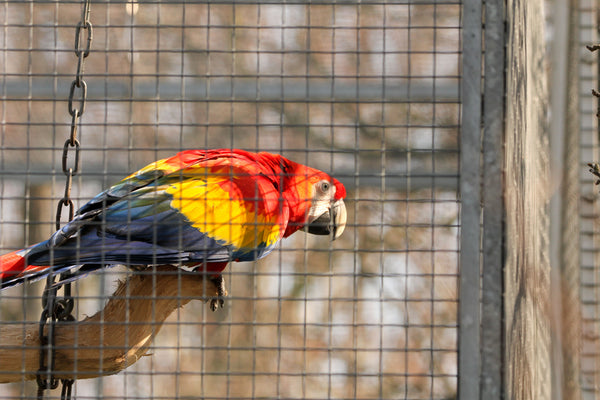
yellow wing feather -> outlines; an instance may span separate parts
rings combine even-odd
[[[278,215],[266,216],[257,212],[257,207],[253,207],[251,200],[240,198],[235,198],[219,184],[228,181],[228,177],[198,174],[197,178],[184,180],[173,183],[164,190],[173,197],[170,206],[182,213],[192,224],[197,229],[208,234],[212,238],[231,244],[238,248],[254,248],[258,246],[271,246],[279,240],[282,234],[278,221]]]

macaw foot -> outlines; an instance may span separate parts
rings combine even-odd
[[[210,299],[210,307],[213,312],[217,310],[219,307],[222,308],[224,307],[224,297],[228,295],[225,285],[224,280],[221,274],[217,276],[213,276],[208,279],[214,284],[217,291],[217,296]]]

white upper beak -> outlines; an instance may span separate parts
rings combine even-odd
[[[347,217],[346,207],[344,202],[340,199],[333,204],[331,208],[333,227],[333,236],[332,240],[334,240],[341,236],[345,229]]]

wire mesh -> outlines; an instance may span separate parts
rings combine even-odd
[[[582,317],[581,376],[580,382],[583,399],[597,399],[600,380],[600,366],[598,362],[598,334],[600,330],[600,315],[598,309],[598,279],[600,260],[598,256],[598,217],[597,186],[593,186],[593,179],[587,171],[586,163],[599,159],[598,146],[598,127],[595,103],[590,89],[598,87],[598,68],[597,55],[584,49],[586,45],[594,44],[598,42],[597,7],[595,2],[581,1],[579,6],[580,24],[580,46],[582,50],[581,62],[579,66],[580,86],[580,92],[579,96],[581,117],[580,126],[580,154],[582,166],[580,212],[580,266]]]
[[[73,198],[80,207],[96,194],[149,163],[187,149],[232,148],[272,152],[328,172],[347,187],[348,227],[335,243],[301,233],[289,237],[268,257],[255,262],[233,263],[223,272],[229,293],[225,309],[212,313],[204,302],[192,301],[172,314],[160,328],[147,356],[116,375],[77,380],[73,395],[112,398],[369,398],[406,399],[455,398],[457,389],[457,324],[459,232],[458,161],[461,10],[460,1],[412,1],[370,2],[178,2],[93,2],[90,19],[94,28],[93,48],[86,62],[87,106],[81,121],[81,171],[74,181]],[[0,95],[2,99],[0,159],[0,247],[3,254],[45,240],[53,233],[55,206],[64,188],[60,157],[70,123],[66,100],[76,64],[72,54],[74,30],[82,12],[80,2],[5,2],[0,9]],[[80,319],[101,309],[114,291],[118,280],[135,273],[121,266],[91,274],[75,282],[76,312]],[[36,282],[0,291],[0,327],[38,322],[42,283]],[[0,385],[0,399],[35,397],[35,385],[23,373],[19,382]]]

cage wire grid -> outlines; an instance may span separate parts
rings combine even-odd
[[[595,2],[581,1],[579,5],[579,45],[581,52],[579,67],[580,90],[579,95],[581,117],[580,122],[580,153],[581,167],[580,228],[580,277],[581,283],[580,296],[582,307],[581,314],[582,338],[580,367],[581,371],[580,385],[583,399],[597,399],[600,380],[600,365],[598,365],[598,340],[600,315],[598,311],[598,265],[600,265],[598,255],[598,214],[597,189],[585,168],[590,160],[599,160],[598,144],[598,123],[596,115],[596,105],[590,89],[598,87],[598,63],[597,54],[587,51],[584,46],[598,42],[598,8]]]
[[[460,109],[461,1],[396,1],[370,2],[267,2],[92,2],[90,19],[94,30],[92,49],[84,69],[88,88],[85,114],[80,118],[81,170],[72,184],[76,208],[131,173],[156,160],[186,149],[235,148],[276,153],[331,174],[347,187],[348,227],[334,243],[299,232],[284,241],[269,256],[256,262],[234,263],[223,272],[229,293],[225,309],[212,313],[204,302],[195,300],[176,310],[162,325],[150,320],[158,331],[147,356],[117,374],[75,381],[74,397],[133,398],[304,398],[448,399],[456,397],[457,377],[459,215],[458,184]],[[79,1],[5,2],[0,9],[1,30],[0,249],[2,254],[45,240],[53,233],[56,204],[65,190],[60,157],[70,124],[66,101],[76,65],[73,49],[75,27],[82,14]],[[77,319],[96,313],[109,301],[118,281],[136,273],[121,266],[93,273],[74,283]],[[0,327],[39,322],[42,281],[0,291]],[[35,398],[36,386],[23,375],[17,382],[0,384],[0,399]]]

